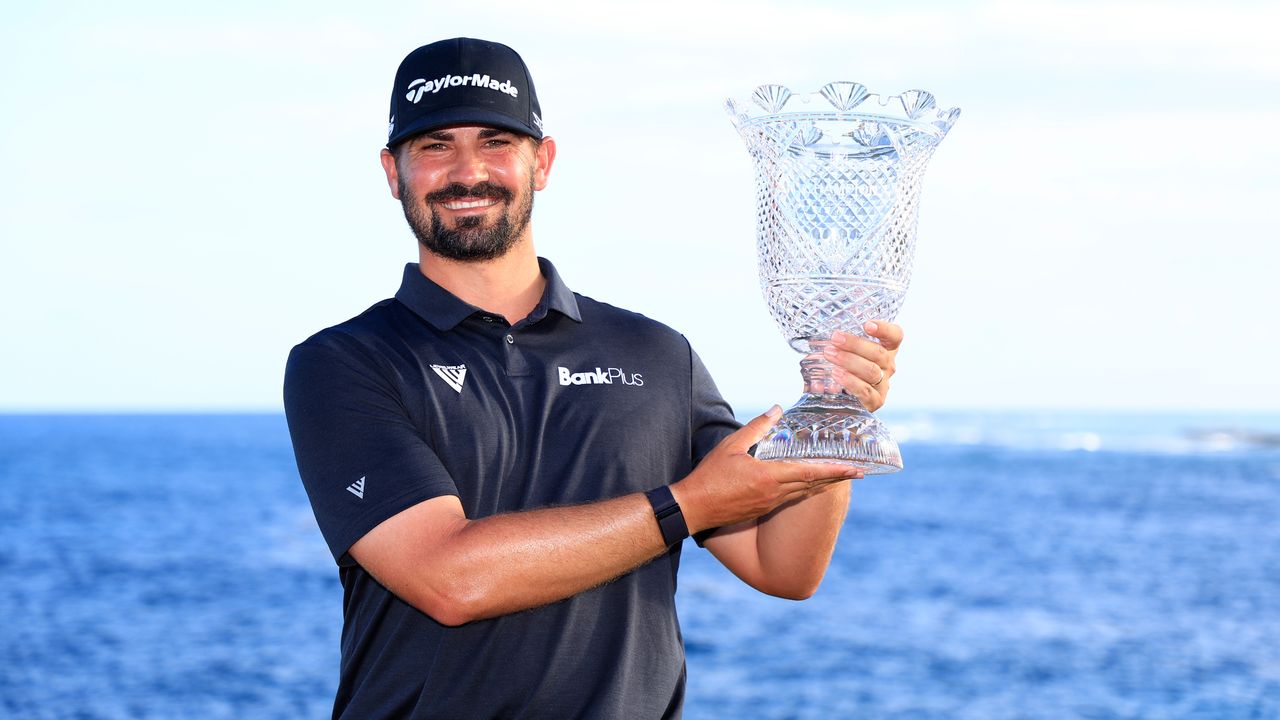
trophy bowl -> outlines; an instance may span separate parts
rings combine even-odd
[[[762,85],[747,99],[729,99],[724,104],[754,163],[757,197],[757,247],[761,287],[770,312],[790,346],[805,356],[800,362],[805,392],[756,447],[757,459],[849,464],[874,475],[902,469],[901,450],[888,431],[854,396],[843,393],[822,353],[835,330],[866,337],[862,325],[869,320],[894,321],[905,297],[914,257],[921,181],[927,162],[960,113],[959,108],[939,109],[932,94],[918,89],[882,97],[853,82],[833,82],[812,93],[795,93],[781,85]]]

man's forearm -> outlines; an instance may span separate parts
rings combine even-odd
[[[756,541],[762,572],[774,581],[790,588],[795,596],[807,597],[817,589],[827,569],[848,508],[851,484],[847,482],[829,486],[816,495],[780,507],[758,520]]]
[[[464,608],[466,620],[497,616],[553,602],[605,583],[649,561],[666,549],[649,501],[643,495],[635,494],[602,502],[508,514],[467,522],[443,548],[451,558],[442,575],[456,607]],[[804,499],[784,504],[757,520],[755,538],[761,571],[783,596],[809,596],[816,590],[828,566],[849,503],[849,482],[842,482]]]
[[[457,497],[443,496],[424,501],[382,522],[350,548],[351,556],[392,592],[444,624],[458,624],[513,612],[564,599],[622,575],[665,551],[665,544],[651,505],[642,493],[582,505],[541,509],[468,520]],[[692,530],[738,525],[766,515],[796,498],[809,497],[815,506],[796,505],[796,511],[778,513],[767,531],[769,547],[802,547],[813,541],[813,530],[796,527],[818,517],[832,530],[818,532],[819,544],[826,543],[821,565],[823,569],[835,536],[823,541],[824,533],[838,530],[839,518],[831,521],[833,510],[820,500],[819,488],[833,483],[844,484],[853,472],[843,466],[799,463],[762,463],[748,456],[747,449],[759,441],[782,410],[775,407],[721,442],[688,476],[670,486]],[[737,538],[735,549],[753,569],[758,567],[754,521],[750,526],[753,539]]]
[[[460,506],[450,522],[442,522],[440,508],[427,507],[433,500],[406,511],[395,527],[375,539],[380,548],[353,546],[351,555],[396,594],[444,624],[455,625],[514,612],[558,601],[616,578],[661,554],[666,549],[650,504],[641,493],[588,504],[541,509],[468,520],[461,516]],[[441,529],[436,537],[424,537],[420,534],[426,525]]]
[[[468,604],[475,608],[479,617],[491,617],[560,600],[610,581],[656,557],[666,549],[651,506],[642,494],[634,494],[584,505],[543,509],[491,517],[469,523],[448,547],[461,570],[450,579],[454,588],[466,588]]]
[[[739,578],[761,592],[790,599],[805,599],[815,592],[826,570],[847,509],[850,490],[848,481],[828,486],[820,492],[784,504],[755,520],[721,528],[706,543],[707,549]]]

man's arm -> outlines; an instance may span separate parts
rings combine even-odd
[[[498,515],[477,520],[466,519],[457,497],[444,496],[421,502],[379,524],[349,548],[350,555],[393,593],[444,624],[454,625],[510,613],[563,599],[611,580],[666,551],[653,511],[643,494],[637,493],[605,501]],[[686,477],[671,487],[693,529],[732,525],[756,518],[792,501],[812,495],[826,486],[861,474],[846,467],[834,465],[771,463],[757,461],[746,452],[763,437],[782,412],[776,407],[725,439]]]
[[[805,599],[815,592],[825,574],[847,511],[851,488],[848,483],[826,485],[810,497],[790,500],[761,517],[721,528],[705,544],[706,548],[735,575],[761,592],[791,599]],[[836,365],[835,377],[849,394],[856,396],[868,411],[874,412],[884,405],[890,378],[896,370],[896,355],[903,338],[901,326],[886,322],[873,322],[863,327],[877,342],[842,333],[833,338],[834,351],[826,358]]]

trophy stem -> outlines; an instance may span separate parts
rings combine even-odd
[[[814,352],[801,360],[801,373],[805,383],[805,392],[794,406],[787,410],[765,438],[756,446],[756,459],[853,465],[870,475],[896,472],[903,467],[900,449],[885,426],[861,405],[856,397],[842,393],[832,374],[833,366],[824,359],[820,352],[830,341],[810,341]]]
[[[831,344],[830,340],[811,340],[807,343],[812,351],[800,361],[801,373],[804,383],[804,393],[809,394],[842,394],[842,387],[835,381],[833,372],[834,366],[824,358],[823,352]]]

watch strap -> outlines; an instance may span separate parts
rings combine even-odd
[[[668,486],[663,485],[646,492],[645,494],[651,505],[663,537],[664,543],[669,547],[678,543],[690,535],[688,528],[679,505]]]

